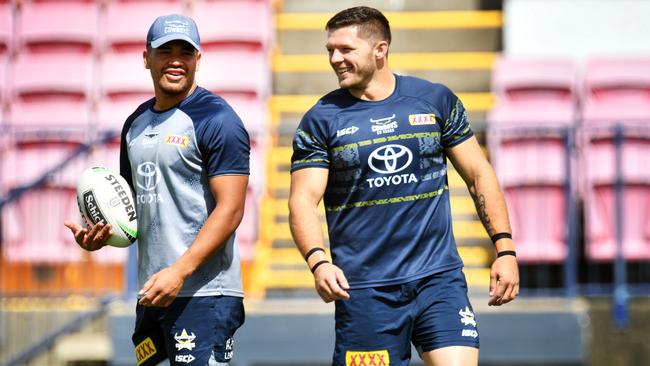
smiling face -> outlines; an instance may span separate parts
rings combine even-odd
[[[150,72],[155,87],[156,101],[157,106],[177,103],[190,94],[196,88],[195,74],[199,66],[201,55],[195,48],[188,43],[184,41],[177,40],[166,43],[157,48],[149,48],[143,53],[145,66]]]
[[[365,90],[377,71],[376,56],[380,49],[378,42],[371,39],[360,38],[358,32],[358,26],[348,26],[329,31],[326,47],[328,51],[330,64],[337,76],[340,88],[349,89],[352,91],[360,91]]]

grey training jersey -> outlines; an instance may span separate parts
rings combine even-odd
[[[200,87],[176,106],[166,111],[153,111],[154,98],[144,103],[126,120],[121,137],[120,171],[133,189],[136,196],[138,220],[138,276],[140,288],[155,273],[173,264],[190,246],[216,204],[208,182],[211,177],[222,175],[249,175],[249,138],[241,120],[223,99]],[[216,295],[243,296],[238,248],[233,234],[222,247],[203,263],[185,282],[179,296],[211,296]]]

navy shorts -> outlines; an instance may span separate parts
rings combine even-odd
[[[163,308],[137,305],[135,330],[132,339],[135,347],[136,365],[141,366],[153,366],[168,358],[170,365],[193,365],[198,366],[213,365],[226,365],[233,356],[233,337],[236,331],[244,322],[245,317],[242,298],[229,296],[207,296],[205,297],[180,297],[175,299],[170,306]]]
[[[337,300],[335,313],[336,327],[336,341],[332,365],[341,366],[359,366],[363,365],[386,366],[395,366],[408,365],[411,357],[411,342],[420,351],[429,351],[448,346],[462,346],[479,347],[478,329],[472,308],[467,295],[467,286],[463,270],[459,268],[402,284],[350,290],[351,299]]]

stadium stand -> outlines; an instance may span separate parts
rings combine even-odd
[[[13,7],[9,2],[5,1],[0,3],[0,54],[5,54],[9,52],[12,47],[11,46],[14,40],[14,34]]]
[[[165,0],[133,1],[124,0],[106,1],[106,7],[101,16],[101,33],[99,31],[100,41],[103,46],[103,52],[137,52],[141,54],[144,44],[144,39],[150,25],[158,15],[174,13],[186,13],[183,1]]]
[[[631,261],[646,261],[650,259],[650,238],[647,224],[650,219],[650,211],[645,203],[650,199],[650,175],[643,163],[650,154],[650,59],[591,59],[586,66],[583,92],[584,106],[582,112],[582,163],[584,168],[586,252],[588,258],[597,261],[613,261],[616,255],[617,235],[620,231],[624,258]],[[623,214],[626,220],[616,221],[616,216]],[[616,227],[620,221],[623,227]]]
[[[96,41],[98,21],[98,10],[97,3],[84,1],[27,1],[22,4],[18,15],[17,34],[18,48],[28,48],[32,51],[41,51],[43,47],[48,52],[54,47],[65,46],[71,48],[76,48],[81,51],[86,51],[92,48]]]
[[[207,49],[214,48],[240,48],[252,50],[267,50],[272,37],[271,14],[268,1],[255,0],[206,0],[193,2],[192,13],[201,31],[201,45]]]
[[[499,103],[488,113],[489,143],[492,161],[505,193],[519,260],[524,263],[562,263],[568,255],[568,205],[572,204],[571,192],[576,180],[566,175],[573,170],[567,166],[575,163],[569,159],[571,148],[567,140],[576,122],[577,106],[577,72],[572,60],[499,57],[493,71],[492,88]]]
[[[65,218],[77,216],[76,195],[74,188],[53,186],[34,190],[3,209],[3,255],[6,260],[17,262],[49,263],[77,261],[81,259],[82,253],[65,227],[60,224]]]

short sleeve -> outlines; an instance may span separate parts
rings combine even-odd
[[[444,147],[448,148],[456,145],[464,141],[473,136],[473,132],[470,127],[467,116],[467,112],[459,98],[450,91],[449,92],[449,98],[447,98],[447,109],[449,113],[444,123],[441,140]]]
[[[231,108],[224,108],[220,112],[197,131],[197,139],[203,155],[203,160],[209,177],[224,175],[250,175],[249,161],[250,153],[250,145],[249,136],[241,120]]]
[[[310,110],[302,119],[295,133],[293,141],[293,151],[291,165],[291,172],[305,168],[315,167],[322,168],[329,168],[330,161],[324,132],[313,114]]]

